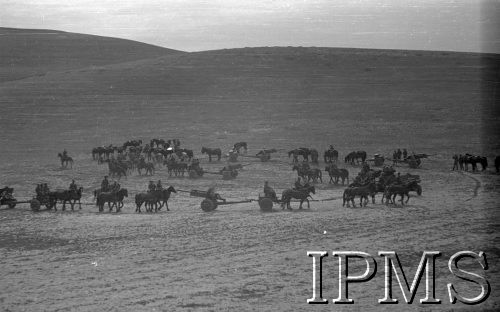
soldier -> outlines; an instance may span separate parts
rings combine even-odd
[[[400,178],[400,173],[398,172],[395,183],[398,185],[401,185],[402,183],[401,176]]]
[[[397,154],[397,159],[400,160],[401,160],[402,152],[398,147]]]
[[[152,192],[155,191],[156,187],[156,186],[153,181],[150,181],[148,187],[148,192]]]
[[[403,159],[406,159],[408,155],[408,153],[406,149],[407,148],[403,149]]]
[[[114,181],[113,185],[111,187],[111,192],[114,192],[115,193],[119,191],[120,189],[120,185],[116,182],[118,181]]]
[[[301,182],[301,178],[299,176],[295,182],[294,187],[297,190],[301,189],[303,187]]]
[[[37,195],[40,195],[42,192],[42,184],[37,184],[35,191]]]
[[[156,190],[162,190],[163,189],[161,180],[158,180],[156,187]]]
[[[273,200],[277,201],[277,197],[276,193],[273,188],[272,188],[268,185],[268,181],[265,181],[264,188],[264,193],[265,197],[271,198]]]
[[[101,183],[101,191],[104,192],[108,192],[109,190],[109,183],[108,176],[105,176],[102,182]]]
[[[42,193],[43,195],[47,195],[50,191],[48,186],[47,183],[44,183],[42,187]]]
[[[454,162],[453,166],[452,171],[460,169],[459,168],[458,162],[459,158],[458,155],[455,154],[453,157]]]
[[[62,154],[65,159],[67,157],[67,153],[66,149],[64,149]]]
[[[77,190],[77,186],[74,179],[73,179],[70,185],[69,186],[69,190],[73,192],[76,192]]]

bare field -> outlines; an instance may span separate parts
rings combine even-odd
[[[484,112],[481,105],[481,62],[471,56],[431,54],[404,56],[335,52],[273,49],[265,51],[205,52],[57,73],[0,84],[2,151],[0,155],[1,183],[14,187],[17,199],[32,198],[37,183],[46,182],[52,188],[67,187],[73,178],[84,187],[84,202],[89,203],[107,168],[91,161],[90,148],[104,144],[121,144],[128,139],[179,138],[183,146],[194,149],[198,157],[202,146],[223,148],[226,152],[234,142],[248,141],[250,154],[264,147],[281,149],[269,163],[241,159],[240,163],[249,163],[234,181],[222,181],[219,176],[207,176],[201,179],[169,178],[163,167],[151,178],[134,174],[119,182],[130,191],[122,213],[98,213],[95,206],[84,205],[82,210],[32,213],[27,204],[0,212],[0,309],[7,311],[103,310],[130,311],[253,310],[264,311],[319,310],[499,310],[499,227],[497,205],[500,181],[491,168],[482,174],[450,172],[452,154],[468,152],[493,156],[500,151],[483,132]],[[341,200],[311,203],[311,209],[288,211],[260,212],[257,203],[221,206],[214,213],[203,213],[199,207],[201,199],[175,193],[169,202],[170,210],[154,214],[134,214],[133,195],[145,189],[150,178],[179,189],[205,189],[213,185],[227,199],[257,198],[265,179],[279,192],[292,185],[295,177],[284,151],[301,146],[315,147],[322,152],[332,143],[344,157],[349,151],[364,149],[371,155],[378,152],[388,156],[397,147],[434,155],[417,170],[397,166],[399,172],[421,175],[424,196],[410,198],[409,206],[385,206],[378,201],[363,208],[343,208]],[[370,253],[378,259],[378,272],[370,282],[350,285],[349,293],[356,303],[351,306],[313,306],[305,304],[312,292],[312,260],[305,253],[312,250],[358,250]],[[376,254],[381,250],[395,250],[399,255],[408,279],[412,278],[424,249],[443,252],[436,264],[436,296],[444,302],[438,306],[420,306],[425,284],[421,283],[413,305],[379,306],[376,301],[383,297],[383,262]],[[464,266],[487,277],[493,290],[487,301],[475,307],[449,304],[446,283],[455,282],[460,290],[479,293],[479,286],[461,282],[450,274],[446,264],[451,255],[461,250],[484,251],[488,258],[489,271],[478,272],[479,265],[469,262]],[[337,298],[336,260],[329,256],[324,263],[324,298]],[[340,196],[344,188],[328,184],[326,179],[317,185],[316,199]],[[76,161],[72,170],[60,170],[56,154],[66,148]],[[203,158],[202,167],[213,170],[221,168],[226,161],[209,163]],[[347,166],[353,178],[360,168]],[[352,272],[360,272],[364,267],[354,263]],[[394,295],[403,300],[398,289]]]

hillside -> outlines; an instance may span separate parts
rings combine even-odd
[[[55,126],[67,142],[76,139],[69,134],[82,130],[82,151],[93,145],[124,141],[133,137],[169,136],[186,138],[196,145],[233,140],[267,140],[272,146],[278,146],[307,132],[309,137],[319,136],[326,142],[337,142],[349,149],[355,143],[375,149],[388,137],[398,134],[395,144],[403,144],[419,150],[426,149],[431,152],[435,146],[442,147],[446,141],[456,139],[460,146],[449,147],[449,154],[463,150],[491,155],[500,148],[494,129],[498,127],[498,114],[495,110],[495,92],[491,86],[497,85],[498,77],[493,64],[498,61],[498,55],[440,52],[284,47],[266,47],[169,54],[165,56],[117,64],[89,67],[61,72],[50,72],[43,76],[3,83],[0,87],[0,99],[4,104],[4,120],[0,126],[3,133],[14,136],[24,132],[25,142],[10,140],[9,144],[26,144],[42,136],[51,138]],[[60,143],[51,139],[47,144],[55,149]],[[200,138],[199,133],[210,133],[209,137]],[[306,140],[297,145],[310,145]]]
[[[0,28],[0,82],[25,78],[31,76],[42,75],[49,71],[61,71],[92,66],[98,66],[156,57],[181,52],[173,50],[128,40],[50,30]]]

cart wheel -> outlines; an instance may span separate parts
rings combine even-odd
[[[206,212],[209,212],[215,210],[217,207],[217,203],[210,199],[204,199],[201,203],[201,209]]]
[[[36,211],[35,212],[40,210],[40,206],[41,206],[40,202],[36,199],[32,199],[30,202],[30,206],[32,211]]]
[[[15,200],[8,202],[8,208],[11,209],[15,207],[17,203],[17,201]]]
[[[269,198],[264,197],[259,199],[258,203],[261,210],[261,211],[265,212],[269,212],[272,211],[273,203],[271,199]]]
[[[419,184],[417,187],[417,193],[420,197],[422,194],[422,188]]]

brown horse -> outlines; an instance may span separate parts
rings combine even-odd
[[[123,203],[124,197],[128,197],[128,190],[124,188],[123,188],[116,192],[102,192],[98,194],[97,199],[96,206],[98,206],[100,212],[102,212],[104,208],[104,204],[108,202],[109,211],[111,212],[113,207],[116,207],[116,212],[120,211],[124,204]]]
[[[287,189],[283,191],[281,199],[281,203],[282,209],[284,209],[286,204],[287,209],[292,210],[290,203],[292,198],[297,199],[301,200],[300,201],[299,209],[302,209],[302,205],[304,201],[307,201],[308,207],[309,209],[310,207],[308,197],[310,197],[310,193],[315,194],[315,187],[311,185],[306,184],[303,188],[299,189]]]
[[[222,160],[221,159],[222,152],[220,148],[210,148],[202,147],[201,152],[202,154],[206,154],[209,156],[209,160],[211,163],[212,159],[212,155],[214,155],[218,157],[218,161]]]
[[[73,163],[73,159],[69,156],[58,153],[58,157],[60,158],[61,163],[61,167],[63,168],[67,168],[68,164],[70,164],[70,168],[72,168]]]

